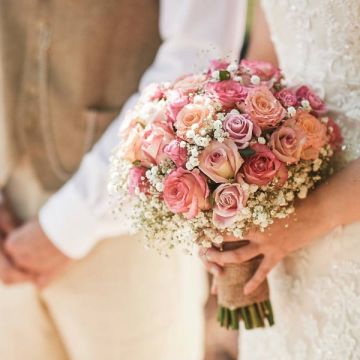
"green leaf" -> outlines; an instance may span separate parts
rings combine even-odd
[[[139,160],[137,160],[133,162],[133,165],[137,167],[141,166],[141,161]]]
[[[282,88],[282,87],[281,83],[276,83],[273,85],[276,92],[280,91]]]
[[[226,70],[221,70],[220,69],[219,74],[220,81],[229,80],[230,78],[230,72]]]
[[[248,158],[252,156],[256,153],[256,151],[249,147],[241,150],[240,149],[240,153],[243,158]]]

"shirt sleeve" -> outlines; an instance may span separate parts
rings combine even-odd
[[[86,255],[98,241],[104,238],[127,234],[131,230],[129,223],[124,216],[112,214],[107,191],[109,157],[112,150],[118,143],[118,130],[126,112],[135,104],[142,89],[152,82],[173,81],[180,75],[203,70],[208,64],[211,59],[217,58],[238,59],[244,36],[246,17],[246,0],[208,0],[204,7],[204,2],[196,0],[162,0],[160,6],[160,33],[162,41],[154,61],[141,78],[138,93],[133,95],[125,104],[122,111],[95,146],[83,159],[78,171],[58,192],[54,194],[42,208],[39,214],[39,221],[44,231],[50,239],[63,253],[72,258],[80,258]]]

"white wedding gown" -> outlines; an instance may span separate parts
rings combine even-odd
[[[276,325],[271,328],[248,331],[241,331],[240,352],[240,360],[360,360],[360,222],[336,230],[309,246],[288,257],[270,274],[271,296],[275,314]],[[324,96],[342,127],[346,139],[348,160],[360,157],[360,0],[263,0],[262,4],[272,33],[272,37],[283,71],[290,84],[306,83],[312,85],[320,95]]]

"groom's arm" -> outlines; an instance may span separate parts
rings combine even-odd
[[[140,83],[139,91],[152,82],[166,81],[173,80],[180,75],[205,68],[211,57],[221,57],[228,56],[232,59],[238,59],[244,31],[245,17],[245,1],[231,0],[210,0],[204,7],[202,2],[195,0],[187,1],[164,1],[161,5],[160,30],[163,42],[152,65],[145,73]],[[109,211],[107,191],[108,160],[111,151],[118,141],[118,129],[126,111],[133,106],[139,95],[135,94],[126,104],[122,112],[91,152],[84,157],[79,170],[71,180],[56,194],[49,201],[40,211],[40,222],[45,232],[58,248],[69,256],[75,258],[84,256],[102,238],[127,233],[126,219],[114,218]]]
[[[134,94],[125,105],[122,111],[90,153],[85,156],[76,174],[56,194],[52,196],[39,213],[40,229],[35,230],[39,225],[29,226],[13,240],[7,248],[16,261],[30,270],[31,262],[39,264],[41,254],[46,254],[47,258],[54,256],[54,247],[70,258],[80,258],[86,255],[98,241],[104,238],[123,234],[128,231],[125,219],[114,219],[109,209],[107,190],[108,170],[108,161],[111,151],[118,141],[118,129],[127,110],[132,107],[138,98],[138,94]],[[209,0],[205,5],[197,0],[161,1],[160,32],[163,42],[151,67],[144,73],[139,86],[139,92],[147,85],[153,82],[170,81],[183,74],[203,69],[211,58],[228,56],[232,59],[237,59],[240,52],[245,27],[246,1],[232,0]],[[27,256],[28,263],[21,264],[19,245],[28,247]],[[37,247],[47,247],[47,251],[42,252],[34,250]],[[30,237],[24,242],[26,236]]]

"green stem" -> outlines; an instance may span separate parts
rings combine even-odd
[[[265,306],[267,311],[266,312],[267,318],[270,326],[273,326],[274,324],[274,320],[272,306],[270,300],[266,300],[265,302]]]
[[[224,326],[225,316],[225,308],[223,307],[221,307],[221,324],[222,328]]]
[[[236,309],[231,311],[231,328],[235,330],[239,329],[239,311]]]
[[[248,329],[252,329],[254,327],[253,324],[253,323],[250,311],[248,306],[244,308],[246,315],[248,323]]]
[[[218,321],[222,327],[233,329],[235,330],[239,329],[239,324],[240,320],[242,320],[246,329],[251,329],[261,327],[266,327],[265,318],[270,326],[274,325],[274,320],[272,307],[271,302],[269,300],[259,303],[255,303],[244,307],[233,310],[220,306],[218,312]]]
[[[224,327],[228,329],[229,325],[229,310],[227,309],[225,309],[224,323]]]
[[[250,326],[247,315],[245,308],[240,308],[241,316],[244,322],[245,328],[248,329],[250,328]]]
[[[261,318],[264,320],[266,317],[262,304],[263,303],[257,303],[256,306],[257,304],[257,308],[259,312]]]
[[[221,325],[222,323],[222,311],[223,307],[219,306],[218,308],[217,315],[217,320]]]

